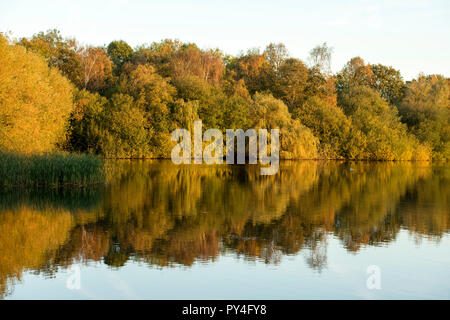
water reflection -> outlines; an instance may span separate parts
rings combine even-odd
[[[283,162],[276,176],[260,176],[257,166],[175,166],[169,161],[117,161],[108,163],[108,185],[101,189],[4,193],[0,195],[0,297],[10,294],[26,270],[51,277],[61,268],[66,268],[75,262],[101,262],[118,269],[130,260],[162,267],[177,265],[191,266],[196,261],[212,262],[224,252],[232,253],[250,260],[260,260],[270,264],[277,264],[286,256],[308,249],[306,257],[309,266],[319,271],[327,267],[327,238],[330,234],[338,238],[349,253],[356,253],[364,246],[390,245],[402,229],[409,230],[419,244],[423,236],[438,241],[450,229],[450,165],[443,163],[411,163],[319,162],[313,161]]]

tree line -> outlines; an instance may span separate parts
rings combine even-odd
[[[82,46],[74,39],[65,38],[55,29],[26,38],[12,40],[0,34],[0,150],[24,153],[39,153],[59,149],[74,152],[94,153],[109,158],[169,158],[174,143],[170,138],[171,132],[179,127],[192,130],[193,120],[202,119],[205,129],[216,128],[224,131],[229,128],[280,128],[280,156],[285,159],[427,160],[450,158],[450,80],[441,75],[420,75],[414,80],[405,82],[399,71],[390,66],[366,63],[361,57],[352,58],[337,75],[330,71],[332,49],[325,43],[312,49],[307,63],[290,56],[284,44],[269,44],[264,50],[252,49],[237,56],[226,55],[218,49],[203,50],[193,43],[183,43],[177,40],[165,40],[133,48],[124,41],[114,41],[104,47]]]

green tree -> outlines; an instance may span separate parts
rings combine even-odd
[[[346,93],[353,87],[362,86],[369,86],[374,76],[372,71],[369,65],[365,64],[364,60],[360,57],[356,57],[351,59],[337,75],[336,87],[339,95]]]
[[[221,113],[222,119],[220,123],[222,129],[236,129],[240,128],[245,130],[250,128],[250,120],[248,116],[252,102],[251,99],[240,96],[236,94],[226,98],[223,103]]]
[[[190,101],[186,102],[182,99],[177,99],[173,104],[172,110],[172,114],[173,124],[175,128],[181,128],[189,130],[192,134],[193,128],[194,121],[199,119],[198,113],[199,105],[198,101]]]
[[[153,156],[158,157],[166,157],[170,156],[170,135],[173,125],[171,122],[171,104],[175,101],[176,88],[169,83],[168,79],[164,78],[157,73],[155,68],[149,64],[144,65],[130,65],[128,69],[122,73],[120,79],[119,92],[132,96],[135,104],[144,114],[147,122],[146,126],[151,133],[150,138],[150,149]]]
[[[359,130],[364,134],[366,147],[364,157],[373,160],[410,160],[412,159],[425,160],[429,159],[430,155],[429,149],[425,146],[419,143],[415,137],[407,132],[406,126],[400,122],[400,118],[397,110],[394,106],[390,106],[386,101],[382,99],[378,93],[372,89],[360,86],[351,88],[348,92],[342,95],[341,100],[341,106],[346,114],[351,118],[354,127]]]
[[[279,79],[277,88],[272,89],[276,97],[282,99],[288,106],[291,111],[302,104],[305,98],[305,92],[308,82],[308,76],[309,72],[307,68],[299,59],[290,58],[283,61],[280,66],[278,72],[278,77]]]
[[[399,111],[403,121],[407,124],[412,133],[422,142],[430,145],[433,150],[433,158],[438,159],[450,159],[450,109],[449,96],[450,92],[448,82],[445,78],[439,75],[420,76],[408,84],[406,95],[399,106]]]
[[[141,109],[136,107],[132,97],[122,94],[114,94],[107,108],[103,113],[101,143],[102,152],[106,157],[121,158],[139,158],[151,156],[149,143],[151,134],[147,129],[147,123],[145,114]]]
[[[339,95],[349,91],[352,87],[361,86],[366,86],[377,91],[383,99],[392,104],[399,103],[404,94],[405,86],[403,79],[399,71],[389,66],[385,66],[380,64],[374,64],[370,65],[365,63],[363,59],[359,57],[355,57],[348,62],[343,69],[337,76],[336,87]]]
[[[71,115],[68,133],[68,139],[66,147],[69,151],[86,152],[98,154],[102,154],[103,151],[101,143],[101,139],[103,132],[103,116],[108,108],[108,99],[99,95],[98,93],[91,93],[85,90],[76,90],[74,96],[74,103],[75,107]]]
[[[108,45],[107,49],[107,53],[113,63],[114,63],[116,72],[120,73],[121,70],[124,64],[129,61],[132,56],[134,52],[132,48],[124,41],[122,40],[118,40],[120,41],[113,41]]]
[[[392,104],[398,104],[403,97],[405,92],[406,87],[402,77],[399,71],[390,66],[386,66],[379,64],[372,64],[370,67],[372,71],[374,76],[371,83],[370,82],[370,87],[374,89],[387,101]]]
[[[159,42],[154,42],[149,46],[141,46],[137,48],[134,54],[131,59],[131,62],[136,65],[137,64],[150,64],[156,67],[159,74],[165,77],[170,77],[172,70],[172,59],[176,53],[180,50],[183,45],[180,41],[176,40],[166,39]]]
[[[314,135],[319,138],[321,155],[325,158],[338,159],[342,158],[349,159],[355,159],[363,157],[362,153],[365,147],[364,138],[359,130],[353,127],[351,120],[347,117],[341,109],[326,102],[315,96],[310,98],[294,113],[294,117],[298,118],[304,125],[311,129]]]
[[[271,95],[256,93],[253,98],[253,102],[250,109],[250,119],[251,127],[257,129],[261,128],[266,129],[280,129],[280,157],[287,159],[314,159],[318,157],[318,146],[319,142],[312,132],[297,120],[292,119],[287,107],[282,101],[275,98]]]

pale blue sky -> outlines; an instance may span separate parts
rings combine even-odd
[[[187,42],[195,42],[202,48],[217,47],[226,53],[237,54],[242,50],[255,47],[264,48],[269,42],[284,42],[292,56],[306,60],[309,50],[316,45],[325,42],[334,47],[332,66],[334,71],[339,71],[349,59],[358,55],[371,63],[380,63],[393,66],[401,71],[406,80],[416,77],[419,72],[438,73],[450,78],[450,1],[446,0],[324,1],[263,1],[226,0],[182,1],[176,0],[144,1],[137,0],[83,1],[42,1],[0,0],[0,31],[12,31],[14,37],[30,36],[39,31],[55,28],[60,29],[64,36],[76,37],[82,44],[102,45],[121,38],[133,46],[169,38],[175,38]]]

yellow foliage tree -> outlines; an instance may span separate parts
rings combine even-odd
[[[53,150],[58,142],[62,141],[68,118],[73,107],[72,100],[72,84],[55,69],[48,67],[44,59],[35,53],[29,52],[23,47],[18,45],[11,45],[6,38],[0,35],[0,150],[23,153],[40,153]]]

